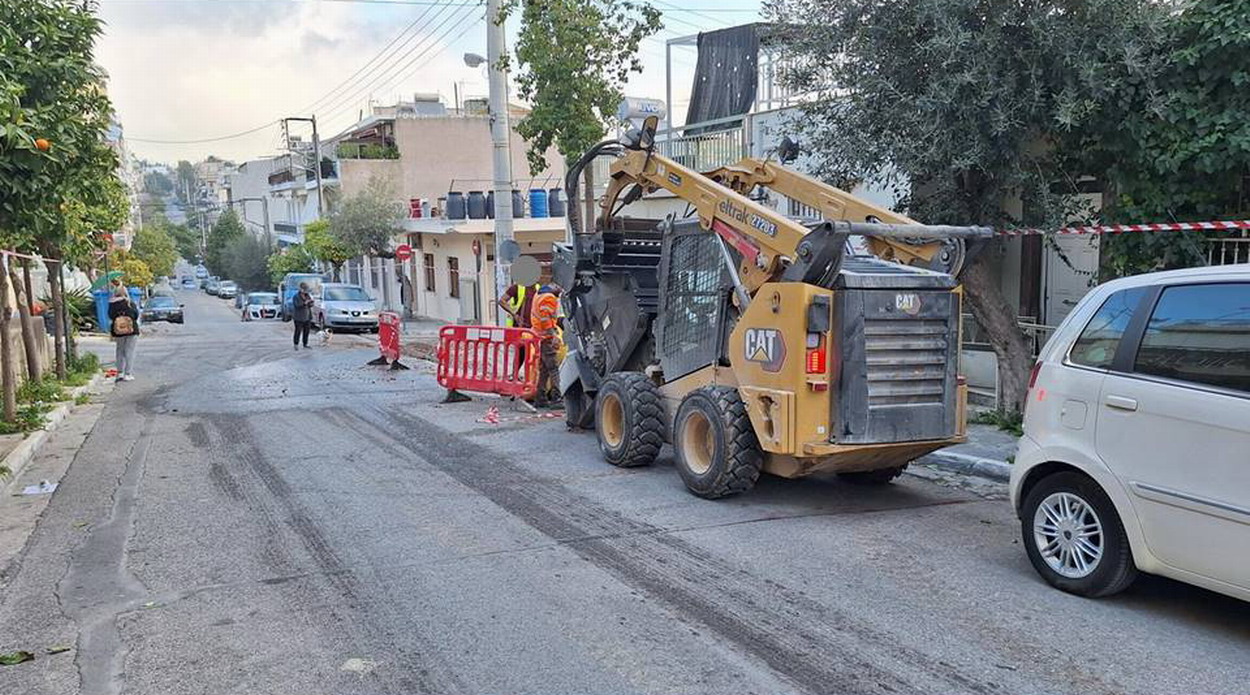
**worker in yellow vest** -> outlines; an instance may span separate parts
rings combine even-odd
[[[509,327],[527,328],[531,326],[530,321],[531,309],[534,297],[539,293],[540,285],[536,283],[532,285],[522,285],[514,283],[508,287],[504,293],[497,301],[498,306],[504,310],[509,316],[504,324]]]

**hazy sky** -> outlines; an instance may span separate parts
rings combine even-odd
[[[284,116],[304,116],[315,110],[324,139],[351,125],[368,102],[390,103],[418,92],[439,92],[450,105],[455,83],[460,85],[462,95],[485,95],[487,83],[481,70],[464,67],[461,56],[466,50],[485,54],[483,11],[460,0],[101,0],[105,32],[97,47],[97,58],[110,75],[109,90],[131,148],[140,157],[158,161],[195,160],[210,154],[240,160],[273,154],[280,144],[279,127],[269,125],[249,135],[207,143],[159,144],[141,140],[198,140],[235,134],[271,123]],[[758,20],[758,0],[654,0],[664,13],[665,30],[643,44],[644,74],[632,80],[628,95],[664,98],[664,41],[668,38]],[[674,95],[678,113],[683,112],[695,57],[693,48],[675,50]],[[370,65],[359,77],[349,78],[382,52],[386,56]],[[413,29],[384,51],[385,47],[411,24]]]

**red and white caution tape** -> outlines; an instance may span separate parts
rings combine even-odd
[[[1035,228],[1020,228],[996,230],[999,235],[1009,236],[1052,234],[1064,235],[1113,234],[1140,232],[1233,230],[1250,230],[1250,219],[1239,221],[1219,221],[1105,225],[1068,227],[1050,230]]]
[[[483,417],[476,421],[480,423],[497,425],[506,422],[511,422],[533,420],[556,419],[562,418],[566,415],[563,410],[558,410],[547,412],[505,418],[501,418],[498,407],[492,405],[488,409]]]

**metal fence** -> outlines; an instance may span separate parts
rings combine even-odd
[[[1213,266],[1246,263],[1250,263],[1250,237],[1242,237],[1209,239],[1207,246],[1207,264]]]

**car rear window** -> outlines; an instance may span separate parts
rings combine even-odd
[[[1168,287],[1162,292],[1149,320],[1135,360],[1134,372],[1237,390],[1250,393],[1250,283],[1222,283]]]
[[[1146,288],[1140,287],[1118,291],[1109,296],[1091,319],[1073,345],[1069,354],[1069,359],[1073,364],[1105,369],[1110,368],[1122,336],[1140,301],[1146,292]]]

